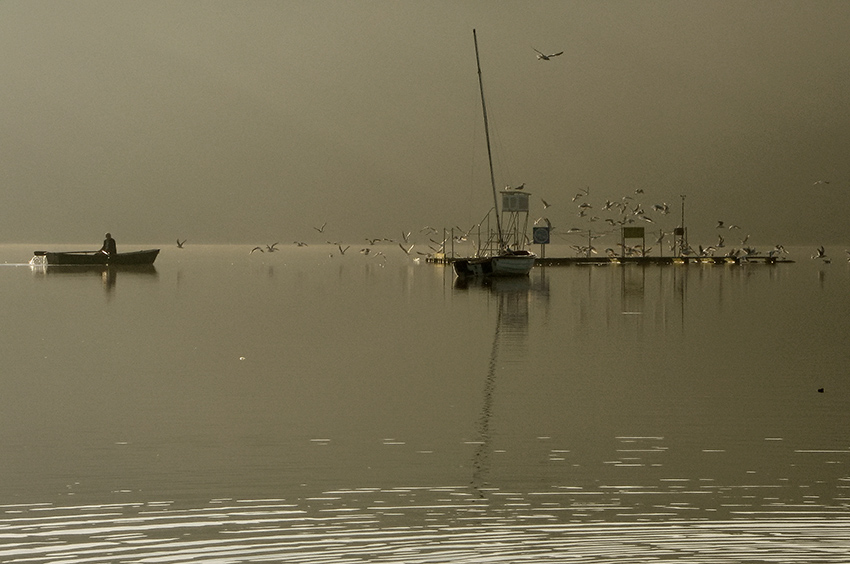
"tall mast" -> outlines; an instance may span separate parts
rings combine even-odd
[[[499,243],[500,250],[505,247],[502,232],[494,173],[490,141],[489,128],[487,114],[479,56],[476,30],[473,29],[477,69],[485,129],[491,185],[493,197]]]

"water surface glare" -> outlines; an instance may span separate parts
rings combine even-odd
[[[850,302],[850,264],[814,262],[800,249],[793,265],[536,267],[528,279],[459,284],[445,267],[417,262],[390,243],[369,255],[335,252],[336,246],[285,247],[277,253],[249,253],[251,246],[164,247],[153,271],[32,268],[27,263],[33,246],[0,245],[0,280],[5,294],[0,348],[0,561],[6,563],[483,562],[847,562],[850,545],[850,437],[847,433]]]

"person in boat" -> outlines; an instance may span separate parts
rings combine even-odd
[[[111,234],[107,232],[100,252],[105,254],[111,257],[117,253],[117,249],[116,242],[114,238],[112,238]]]

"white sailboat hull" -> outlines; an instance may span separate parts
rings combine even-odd
[[[533,267],[536,256],[531,253],[522,253],[489,257],[466,259],[461,259],[454,262],[454,267],[458,276],[466,276],[470,277],[483,276],[505,277],[510,276],[527,276]]]

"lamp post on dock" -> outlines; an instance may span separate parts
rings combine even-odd
[[[688,248],[687,235],[687,230],[685,226],[685,201],[686,195],[680,195],[681,201],[681,219],[680,226],[674,229],[674,245],[677,249],[677,256],[681,257],[686,253]]]

